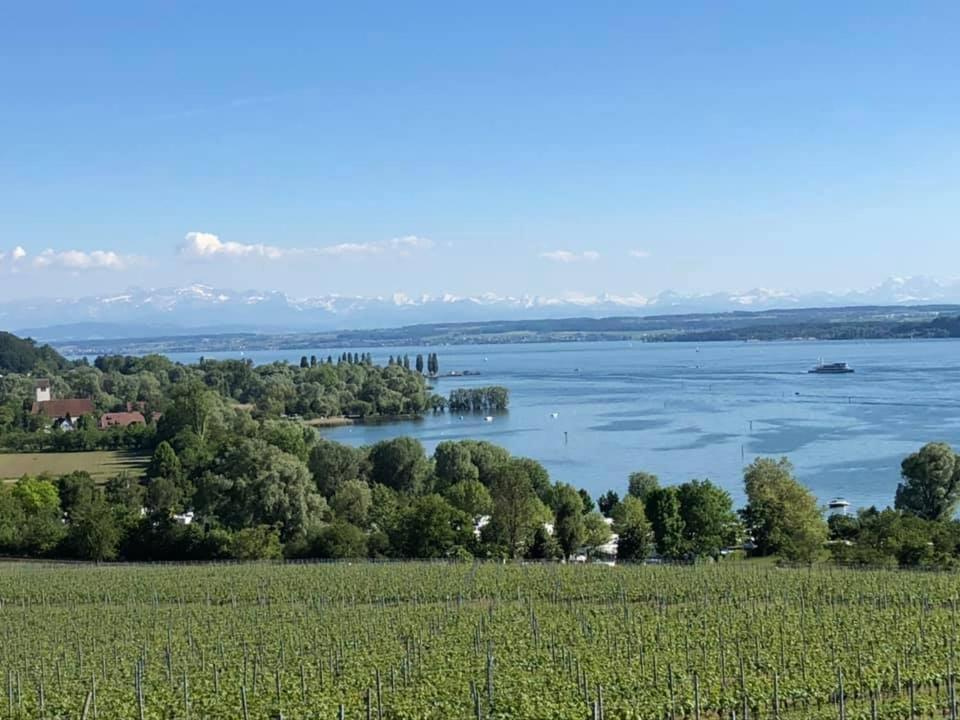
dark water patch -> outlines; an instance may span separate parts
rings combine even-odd
[[[648,430],[664,427],[668,425],[668,421],[649,418],[637,418],[630,420],[619,420],[599,425],[590,426],[588,430],[599,432],[630,432]]]
[[[667,446],[662,446],[651,448],[655,451],[662,452],[666,452],[688,450],[695,450],[717,445],[725,444],[733,440],[740,439],[740,435],[724,433],[704,433],[687,443]]]

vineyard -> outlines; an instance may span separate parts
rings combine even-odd
[[[685,568],[474,564],[391,564],[136,566],[75,566],[10,563],[0,566],[0,718],[229,718],[233,720],[304,718],[371,720],[474,718],[592,719],[597,718],[956,718],[955,681],[959,624],[957,575],[860,571],[836,569],[790,570],[749,563]]]

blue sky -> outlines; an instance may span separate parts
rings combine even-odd
[[[177,3],[12,3],[4,7],[0,41],[0,299],[199,282],[234,288],[284,289],[293,294],[527,294],[699,292],[766,287],[801,290],[861,288],[897,273],[955,277],[960,259],[960,4],[955,2],[651,3],[555,2],[517,3]]]

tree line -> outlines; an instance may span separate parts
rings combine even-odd
[[[10,372],[0,375],[0,449],[7,451],[69,451],[103,449],[152,449],[156,443],[153,418],[165,412],[172,396],[184,387],[195,385],[212,390],[225,400],[250,410],[258,419],[297,416],[304,419],[344,416],[359,418],[419,415],[430,410],[443,410],[447,400],[433,392],[422,373],[409,368],[407,361],[378,367],[369,353],[344,353],[335,358],[302,357],[299,364],[279,362],[256,366],[249,360],[201,360],[191,365],[175,363],[163,356],[101,356],[93,362],[46,362],[39,358],[46,356],[38,350],[25,372]],[[80,419],[76,432],[49,432],[49,419],[32,413],[35,380],[42,375],[50,379],[53,398],[90,397],[98,414],[126,409],[131,403],[142,410],[148,425],[98,431],[94,417]],[[428,367],[438,368],[436,356],[430,353]],[[15,348],[32,348],[33,344],[22,340]]]
[[[450,392],[447,404],[450,411],[463,412],[504,411],[509,407],[509,392],[507,388],[500,386],[488,386],[479,388],[457,389]]]

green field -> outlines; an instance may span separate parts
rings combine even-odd
[[[8,453],[0,454],[0,480],[14,480],[26,475],[36,476],[45,473],[54,477],[78,470],[88,471],[95,480],[104,481],[125,471],[134,476],[141,475],[149,458],[138,454],[120,451],[93,451],[70,453]]]
[[[708,718],[951,718],[958,642],[958,575],[818,569],[787,570],[747,563],[687,568],[472,564],[117,566],[0,565],[0,682],[4,682],[0,718],[341,718],[394,720],[502,718],[546,720]]]

